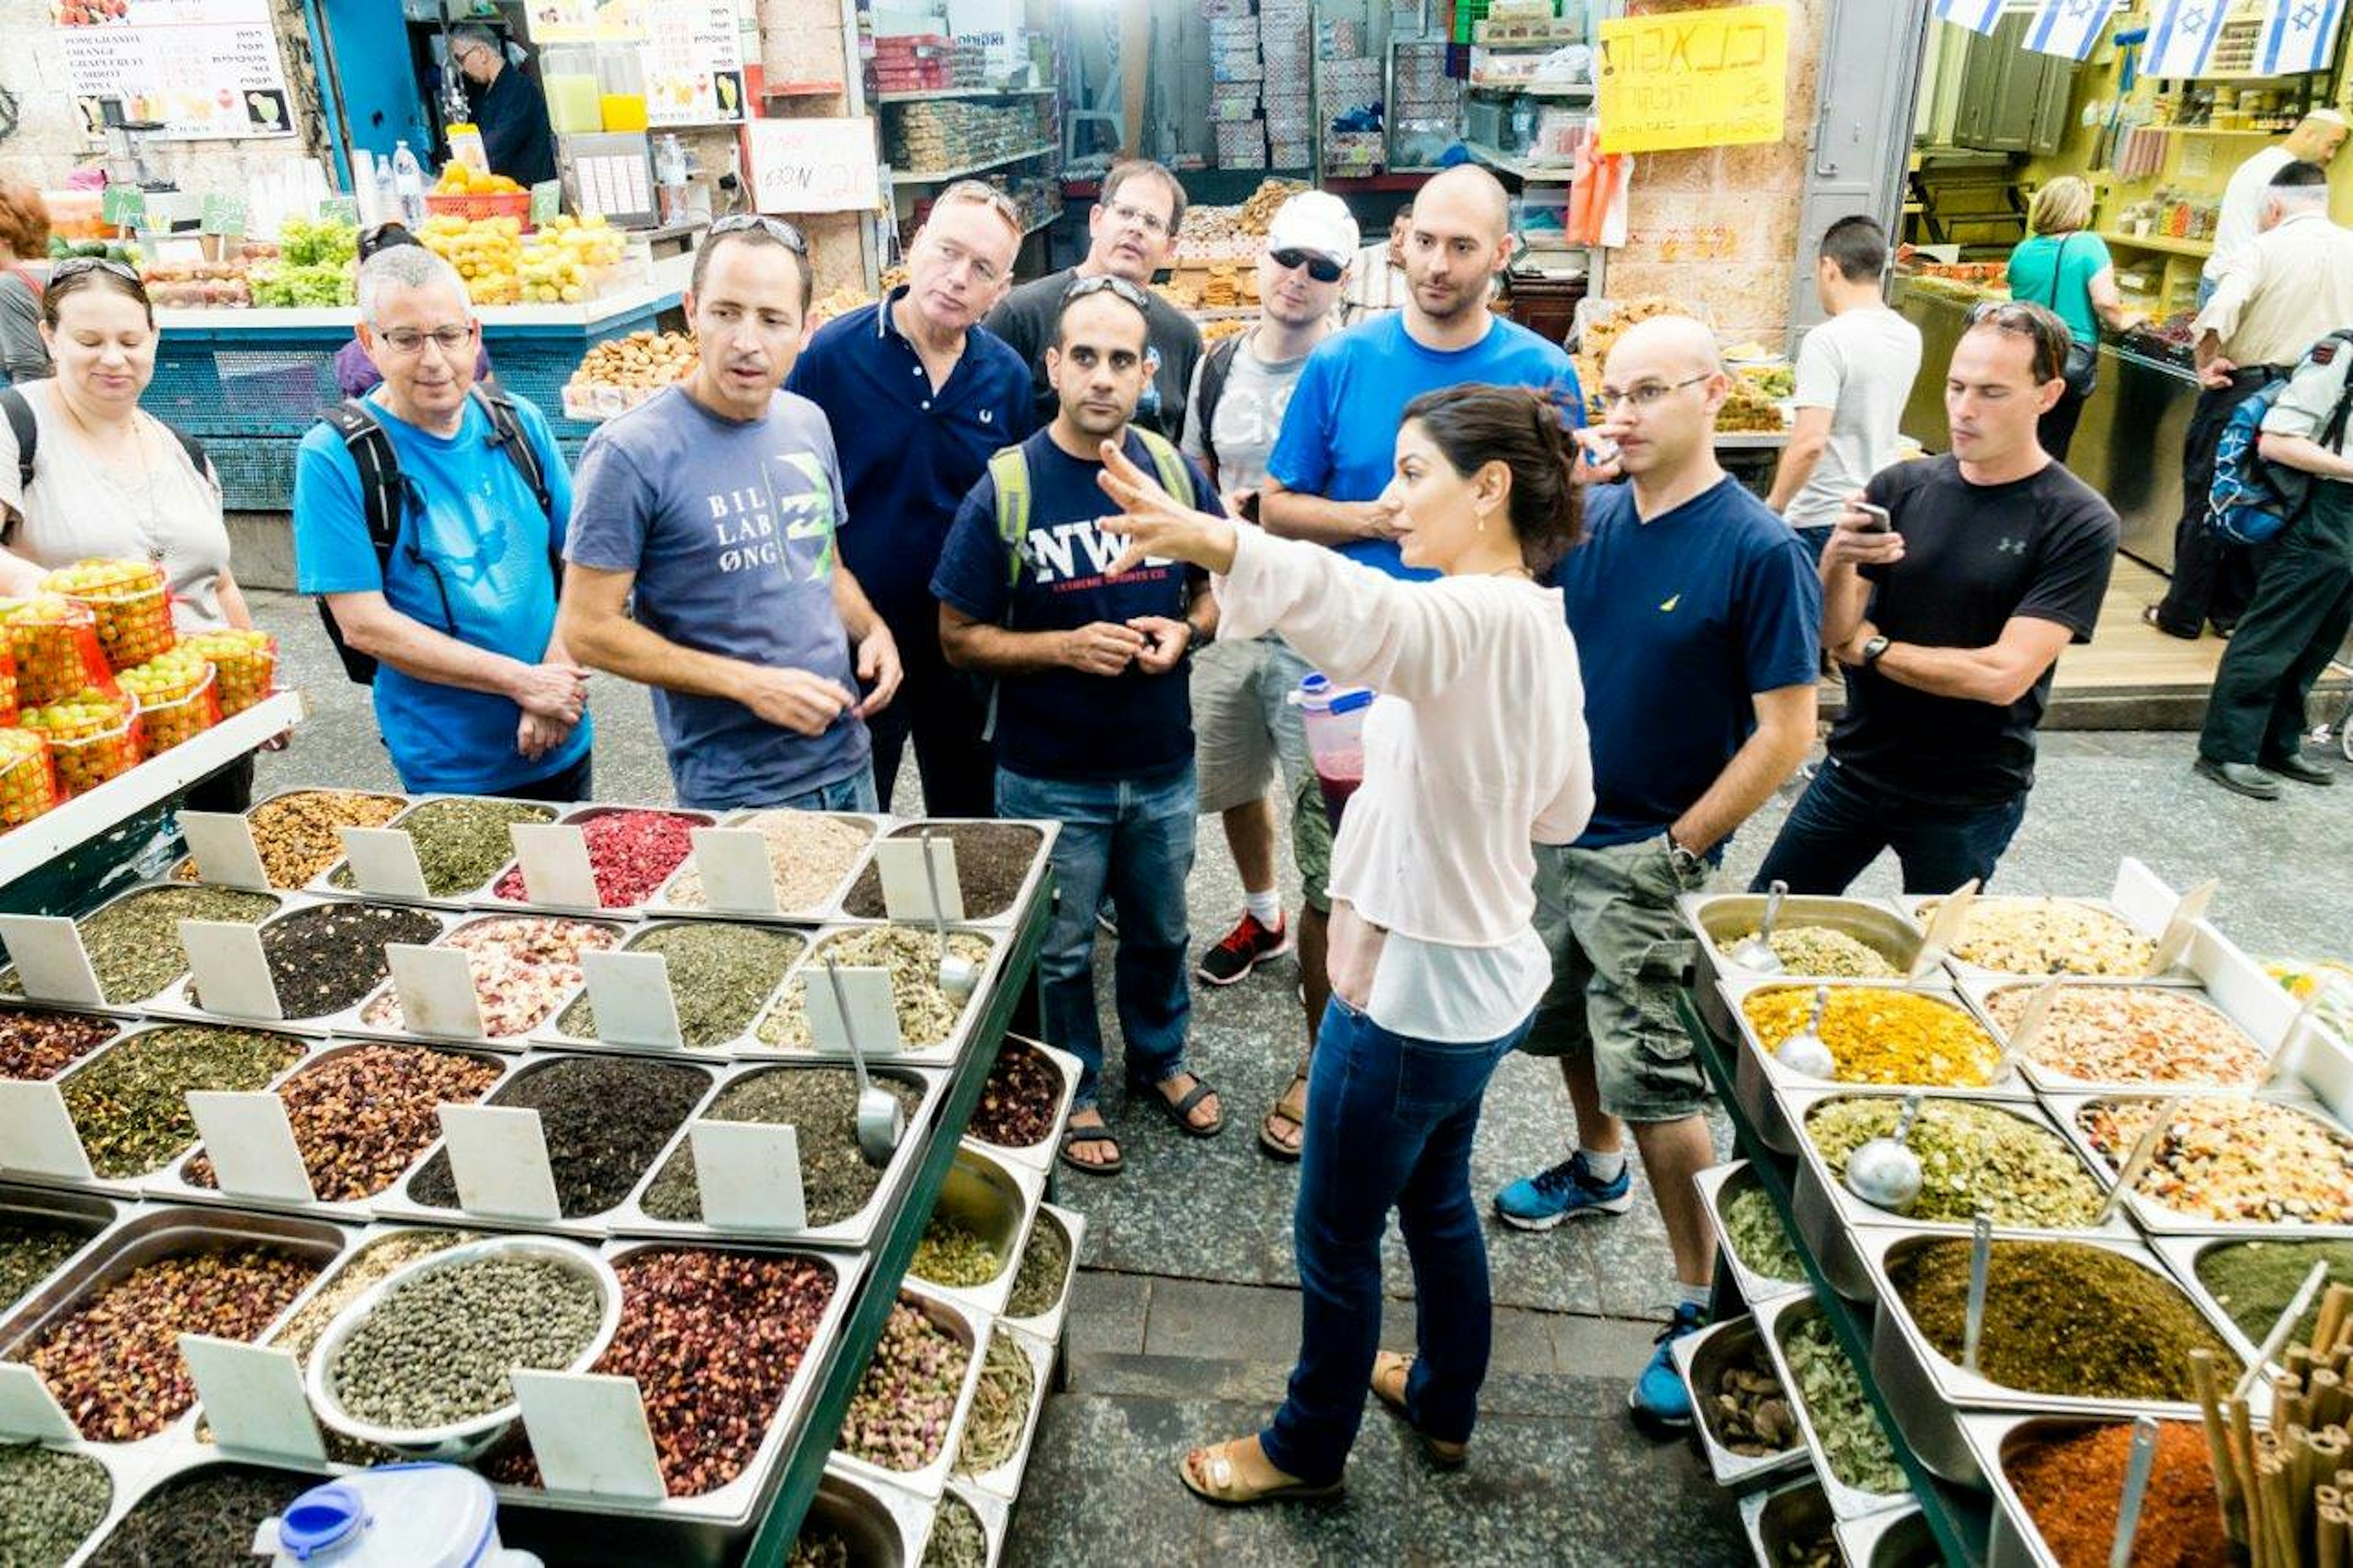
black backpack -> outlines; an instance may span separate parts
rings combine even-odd
[[[1236,333],[1212,347],[1201,365],[1199,393],[1195,404],[1198,411],[1201,445],[1208,470],[1215,474],[1219,461],[1214,444],[1214,420],[1222,394],[1245,333]]]
[[[20,497],[33,482],[38,430],[35,413],[21,389],[15,385],[0,386],[0,409],[13,435],[16,448]],[[158,420],[183,447],[198,475],[213,479],[214,473],[203,447],[196,438],[165,422]]]
[[[411,480],[400,472],[391,441],[364,399],[352,398],[321,412],[320,418],[339,434],[357,469],[368,533],[381,571],[388,569],[410,503],[424,506]],[[554,542],[552,498],[538,457],[522,426],[512,398],[475,386],[470,394],[488,417],[493,432],[491,444],[504,452],[533,494],[543,517],[549,520],[549,557],[552,570],[560,587],[563,561]],[[322,595],[316,602],[323,626],[351,681],[372,686],[378,669],[377,659],[350,646]],[[445,630],[455,636],[455,623],[439,574],[412,539],[407,545],[409,563],[431,575],[443,599]]]

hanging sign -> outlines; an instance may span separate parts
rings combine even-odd
[[[734,0],[711,0],[705,4],[667,4],[649,9],[643,54],[649,120],[653,126],[729,124],[742,121],[745,116],[740,20]]]
[[[878,208],[882,195],[872,121],[861,118],[765,119],[747,121],[744,132],[749,145],[754,207],[763,213],[865,212]]]
[[[1601,151],[1609,154],[1779,142],[1787,132],[1788,12],[1781,5],[1754,5],[1600,21],[1595,69]]]
[[[269,0],[63,0],[54,7],[66,81],[88,130],[94,134],[104,127],[110,105],[126,121],[159,123],[163,140],[191,140],[293,136],[290,101]]]

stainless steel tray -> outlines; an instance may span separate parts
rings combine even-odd
[[[761,923],[778,922],[803,925],[839,921],[839,905],[869,860],[873,840],[881,836],[897,820],[886,815],[847,812],[794,814],[821,816],[866,826],[869,841],[828,893],[812,903],[767,914],[712,910],[707,905],[678,904],[672,891],[694,865],[692,855],[641,906],[648,919],[713,919]],[[743,808],[726,813],[716,826],[757,831],[757,820],[779,808]]]
[[[1057,821],[1028,819],[979,819],[895,817],[878,837],[918,837],[922,829],[978,820],[1012,823],[1036,830],[1039,837],[1031,864],[1005,910],[986,915],[967,915],[962,925],[992,929],[1016,926],[1033,899],[1049,868],[1060,826]],[[862,916],[849,912],[846,904],[873,858],[871,848],[839,892],[836,905],[842,923],[866,924],[889,923],[886,916]]]
[[[0,1300],[0,1321],[20,1303],[39,1294],[48,1281],[69,1268],[127,1212],[123,1206],[109,1199],[88,1194],[0,1184],[0,1224],[37,1224],[79,1233],[82,1239],[76,1251],[16,1297]]]
[[[730,924],[763,934],[791,934],[800,942],[800,950],[786,963],[776,984],[754,999],[746,1022],[733,1037],[707,1045],[672,1047],[624,1045],[565,1032],[560,1026],[570,1010],[588,999],[586,980],[558,1003],[540,1026],[528,1037],[533,1044],[556,1049],[668,1057],[681,1054],[694,1059],[723,1062],[774,1054],[771,1048],[759,1047],[752,1033],[783,984],[812,946],[818,932],[807,927],[789,927],[779,921],[759,921],[707,916],[691,921],[674,918],[651,919],[633,928],[620,948],[627,952],[651,933],[689,924],[701,929],[721,929]]]
[[[1029,1362],[1032,1373],[1032,1393],[1024,1418],[1022,1431],[1013,1457],[1001,1466],[968,1476],[952,1470],[951,1486],[967,1481],[980,1491],[1002,1500],[1008,1508],[1018,1500],[1044,1405],[1050,1393],[1056,1348],[998,1320],[992,1326],[991,1342],[1001,1336],[1016,1345]]]
[[[145,996],[108,1001],[97,1007],[79,1008],[14,994],[0,995],[0,1006],[27,1005],[59,1010],[80,1011],[109,1016],[135,1016],[187,976],[185,952],[176,974],[159,990]],[[193,889],[203,885],[162,879],[141,882],[102,900],[91,909],[74,917],[78,930],[102,912],[117,905],[164,889]],[[216,889],[215,891],[243,893],[252,897],[268,899],[282,909],[290,895],[283,892]],[[0,967],[0,982],[13,982],[16,973],[14,963]]]
[[[911,1263],[908,1278],[981,1317],[992,1319],[1004,1312],[1046,1182],[1044,1173],[1009,1163],[975,1148],[959,1147],[938,1191],[932,1214],[956,1218],[992,1247],[1004,1262],[995,1279],[975,1288],[953,1286],[915,1274]]]
[[[1060,1136],[1068,1121],[1082,1068],[1078,1058],[1034,1039],[1008,1034],[999,1051],[1018,1044],[1039,1052],[1057,1071],[1061,1084],[1050,1130],[1045,1139],[1025,1147],[1011,1147],[990,1142],[967,1129],[964,1142],[1006,1162],[1050,1173],[1058,1157]],[[986,1074],[995,1064],[977,1068]]]
[[[986,1568],[997,1568],[1003,1554],[1009,1528],[1010,1504],[961,1479],[952,1479],[933,1514],[933,1531],[936,1531],[938,1519],[946,1512],[948,1498],[956,1498],[971,1508],[979,1520],[987,1543]],[[924,1555],[929,1553],[930,1537],[924,1542]]]
[[[2225,1221],[2187,1215],[2154,1200],[2137,1189],[2127,1194],[2124,1204],[2139,1227],[2153,1236],[2177,1235],[2293,1239],[2353,1238],[2353,1221],[2307,1224]],[[2142,1089],[2126,1094],[2044,1095],[2044,1104],[2054,1123],[2095,1168],[2112,1168],[2078,1123],[2078,1112],[2095,1102],[2128,1100],[2178,1100],[2184,1097],[2155,1095]],[[2265,1101],[2301,1113],[2349,1140],[2353,1135],[2318,1103],[2302,1097],[2274,1093],[2260,1097]],[[2245,1099],[2243,1095],[2220,1095],[2219,1099]]]
[[[1943,1553],[1923,1513],[1916,1506],[1908,1505],[1856,1520],[1840,1520],[1834,1526],[1834,1535],[1848,1568],[1932,1568],[1944,1563]]]
[[[1777,1481],[1803,1467],[1807,1453],[1802,1438],[1778,1453],[1758,1457],[1743,1456],[1729,1449],[1717,1436],[1709,1396],[1726,1361],[1758,1343],[1757,1321],[1752,1316],[1726,1319],[1670,1342],[1674,1369],[1684,1384],[1695,1416],[1693,1425],[1713,1477],[1719,1487],[1736,1491]],[[1783,1378],[1785,1398],[1789,1394]]]
[[[323,1036],[331,1033],[331,1022],[348,1017],[352,1009],[339,1009],[322,1014],[271,1019],[250,1017],[207,1009],[195,999],[195,977],[186,973],[143,1006],[143,1012],[152,1018],[258,1028],[299,1035]],[[262,930],[311,909],[333,905],[375,905],[386,908],[417,908],[395,900],[364,899],[345,895],[329,897],[302,892],[280,894],[284,905],[276,914],[259,923]],[[426,910],[440,923],[440,931],[429,941],[437,942],[460,921],[453,913]],[[362,1006],[376,994],[381,986],[362,996]]]
[[[2150,1237],[2148,1243],[2178,1283],[2210,1310],[2242,1366],[2253,1363],[2259,1348],[2256,1339],[2241,1328],[2227,1308],[2200,1275],[2197,1265],[2202,1256],[2220,1249],[2249,1245],[2293,1246],[2330,1241],[2330,1237],[2309,1236],[2173,1235]]]
[[[322,896],[347,899],[364,898],[372,901],[406,902],[458,911],[470,910],[474,899],[484,896],[505,868],[505,863],[483,883],[446,894],[403,900],[382,894],[363,894],[355,883],[350,888],[338,887],[332,879],[348,865],[340,859],[307,885],[305,891]],[[384,826],[394,829],[404,828],[419,808],[443,801],[480,802],[493,798],[436,793],[425,793],[409,796],[408,807]],[[492,803],[502,805],[522,805],[539,806],[547,812],[545,822],[557,821],[564,808],[548,803],[517,802],[497,799]]]
[[[617,921],[633,921],[644,913],[644,900],[618,906],[569,906],[532,900],[527,898],[500,899],[492,890],[507,873],[520,866],[520,858],[512,858],[466,900],[470,907],[484,912],[552,914]],[[691,818],[694,826],[717,826],[718,814],[674,805],[620,802],[598,802],[565,807],[556,820],[560,825],[579,826],[597,818],[628,813],[649,812]]]
[[[404,813],[412,805],[415,798],[398,791],[352,789],[315,784],[301,784],[276,790],[255,800],[240,814],[249,821],[256,810],[292,796],[307,795],[328,795],[387,800],[399,803]],[[335,896],[350,896],[355,889],[320,889],[320,878],[315,877],[296,887],[274,887],[270,890],[280,892],[321,891]],[[185,867],[194,869],[195,857],[190,853],[180,858],[166,875],[177,881],[179,869]]]
[[[2007,1475],[2006,1463],[2024,1445],[2036,1439],[2063,1437],[2087,1428],[2129,1418],[2119,1416],[2105,1417],[2007,1413],[1966,1414],[1960,1420],[1961,1431],[1993,1497],[1986,1568],[2063,1568],[2058,1559],[2051,1552],[2023,1500]]]
[[[1678,900],[1679,910],[1696,939],[1698,948],[1696,997],[1704,1020],[1720,1037],[1732,1037],[1739,1027],[1716,986],[1725,978],[1768,978],[1797,981],[1815,978],[1785,972],[1767,975],[1747,969],[1722,952],[1718,944],[1757,928],[1767,896],[1754,893],[1719,894],[1683,894]],[[1778,922],[1785,927],[1819,926],[1840,931],[1879,952],[1901,971],[1908,971],[1922,945],[1923,932],[1891,904],[1882,900],[1792,895],[1786,897]]]
[[[2232,1084],[2200,1079],[2142,1081],[2080,1079],[2028,1057],[2021,1059],[2021,1069],[2038,1090],[2052,1093],[2098,1093],[2158,1094],[2247,1091],[2257,1086],[2250,1081]],[[2275,1058],[2279,1042],[2264,1047],[2251,1032],[2214,1004],[2204,990],[2193,982],[2177,979],[2158,980],[2079,979],[2069,982],[2069,989],[2155,990],[2194,999],[2239,1034],[2268,1061]],[[2030,994],[2043,983],[2038,980],[1973,975],[1960,982],[1961,993],[2006,1047],[2010,1036],[1997,1020],[1989,1003],[1995,994],[2018,989]]]
[[[1811,1524],[1828,1530],[1833,1523],[1829,1505],[1817,1481],[1807,1479],[1770,1491],[1753,1492],[1742,1499],[1738,1509],[1756,1568],[1777,1568],[1793,1558],[1786,1545],[1797,1530]]]
[[[1809,1317],[1820,1314],[1820,1307],[1810,1297],[1787,1297],[1768,1304],[1756,1314],[1757,1329],[1796,1415],[1802,1439],[1801,1451],[1808,1456],[1835,1518],[1842,1521],[1865,1518],[1899,1506],[1909,1500],[1909,1492],[1878,1493],[1849,1486],[1838,1478],[1787,1352],[1786,1334]]]
[[[1061,1287],[1049,1310],[1028,1317],[1008,1316],[1002,1320],[1050,1344],[1060,1344],[1068,1312],[1071,1289],[1079,1267],[1087,1225],[1082,1213],[1042,1201],[1032,1222],[1031,1236],[1047,1225],[1059,1225],[1069,1241],[1069,1261]],[[1014,1271],[1018,1277],[1019,1265],[1018,1261]]]
[[[901,1489],[926,1500],[936,1498],[944,1488],[958,1453],[981,1366],[989,1321],[947,1300],[919,1282],[908,1280],[900,1285],[899,1299],[924,1314],[965,1347],[968,1362],[938,1454],[926,1466],[909,1471],[892,1470],[836,1448],[827,1466],[865,1481]],[[824,1442],[826,1435],[811,1433],[809,1438]]]
[[[894,1053],[868,1049],[869,1059],[947,1067],[960,1060],[988,1000],[1004,975],[1013,947],[1008,931],[952,923],[949,935],[967,935],[986,942],[989,948],[974,993],[962,1008],[947,1038],[934,1042],[903,1042]],[[807,1048],[773,1046],[757,1037],[770,1013],[804,983],[822,978],[822,963],[828,942],[887,926],[890,921],[824,927],[816,931],[810,947],[786,975],[747,1032],[747,1042],[738,1052],[742,1060],[848,1060],[848,1051],[827,1051],[813,1045]],[[929,942],[933,935],[928,926],[907,926]]]
[[[2153,942],[2162,934],[2162,925],[2155,927],[2138,920],[2112,899],[2093,897],[1990,894],[1979,896],[1977,906],[2040,902],[2080,905],[2115,917]],[[1983,978],[2003,980],[2050,978],[2048,972],[2027,973],[2000,970],[1976,964],[1947,952],[1942,963],[1956,979]],[[1923,908],[1941,901],[1941,896],[1906,894],[1896,900],[1896,907],[1925,932],[1932,918]]]
[[[291,1503],[304,1492],[329,1479],[328,1472],[297,1468],[287,1462],[222,1455],[210,1448],[182,1445],[155,1455],[150,1462],[138,1465],[132,1470],[133,1485],[117,1485],[111,1508],[78,1553],[68,1561],[67,1568],[76,1568],[89,1560],[140,1503],[182,1476],[196,1470],[217,1468],[281,1471],[286,1483],[282,1505]]]
[[[1788,1294],[1810,1294],[1811,1287],[1806,1280],[1784,1280],[1757,1270],[1743,1258],[1734,1245],[1725,1216],[1725,1205],[1743,1188],[1756,1184],[1747,1161],[1740,1160],[1703,1170],[1694,1178],[1717,1238],[1717,1255],[1733,1279],[1742,1300],[1753,1310],[1766,1301]]]
[[[368,1022],[366,1015],[381,999],[393,994],[394,983],[389,979],[350,1009],[323,1020],[327,1032],[348,1037],[400,1041],[421,1040],[478,1047],[517,1053],[529,1048],[533,1033],[558,1015],[567,1000],[560,997],[543,1018],[523,1032],[477,1037],[428,1032],[408,1026],[406,1017],[399,1027]],[[594,918],[574,912],[506,908],[495,913],[483,913],[451,922],[435,945],[443,945],[456,932],[487,921],[503,919],[551,919],[588,921],[623,933],[632,929],[627,922],[610,918]]]

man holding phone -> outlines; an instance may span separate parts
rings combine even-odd
[[[1839,517],[1822,557],[1822,645],[1847,668],[1848,709],[1830,738],[1828,760],[1786,820],[1752,887],[1784,879],[1797,893],[1840,894],[1883,850],[1894,849],[1907,892],[1946,894],[1970,879],[1989,880],[2021,820],[2033,779],[2035,739],[2058,657],[2070,643],[2090,640],[2113,565],[2119,527],[2109,504],[2040,447],[2036,420],[2062,394],[2068,329],[2042,305],[2010,302],[1978,307],[1955,351],[1946,383],[1951,453],[1881,470]]]

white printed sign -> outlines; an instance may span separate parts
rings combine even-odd
[[[224,1194],[308,1205],[317,1200],[281,1098],[268,1090],[242,1092],[190,1090],[185,1097],[213,1164],[218,1187]]]
[[[58,1085],[51,1080],[0,1079],[0,1169],[78,1182],[90,1182],[95,1176]]]
[[[756,119],[746,122],[744,132],[749,143],[754,207],[761,213],[872,212],[881,205],[882,195],[873,121],[859,118]]]
[[[658,1501],[666,1496],[638,1384],[633,1377],[516,1368],[510,1374],[533,1454],[537,1457],[545,1487],[550,1490]]]
[[[938,918],[953,923],[965,918],[954,840],[936,837],[887,837],[875,846],[875,857],[888,918],[896,922],[927,922],[934,917],[934,886],[937,886]],[[927,874],[924,856],[928,848],[930,867]]]
[[[241,814],[182,810],[177,819],[195,860],[200,879],[211,884],[252,890],[269,890],[269,882],[248,822]]]
[[[596,1038],[607,1044],[676,1048],[683,1045],[675,995],[670,981],[667,958],[659,953],[590,950],[580,954],[588,997],[596,1020]]]
[[[180,921],[180,939],[189,960],[195,991],[205,1011],[227,1016],[273,1021],[285,1017],[258,928],[241,922],[186,920]]]
[[[401,1014],[403,1027],[408,1032],[471,1039],[485,1038],[486,1033],[468,955],[456,948],[434,948],[405,943],[387,943],[385,950]]]
[[[345,826],[339,829],[352,873],[361,891],[376,896],[419,900],[429,896],[412,835],[399,829]]]
[[[754,829],[698,828],[690,830],[694,863],[701,879],[708,908],[715,911],[757,915],[773,915],[780,911],[776,885],[765,836]]]
[[[197,1334],[183,1334],[177,1341],[216,1445],[226,1453],[245,1453],[316,1464],[327,1459],[322,1437],[307,1399],[301,1363],[292,1352]]]
[[[690,1124],[689,1132],[705,1224],[729,1231],[797,1231],[806,1226],[805,1196],[795,1127],[784,1124],[697,1121]]]
[[[105,1000],[74,921],[58,916],[0,914],[0,943],[4,942],[26,996],[33,1000],[83,1006],[101,1006]]]

